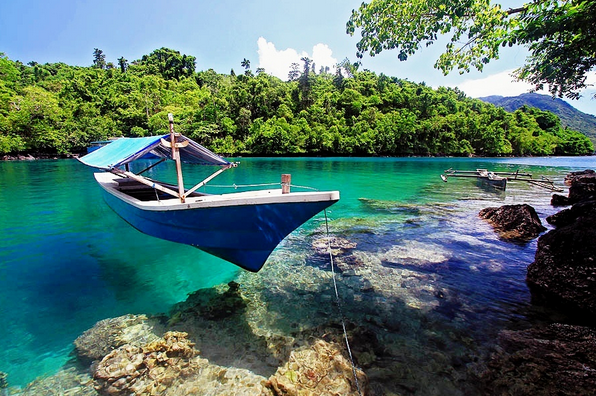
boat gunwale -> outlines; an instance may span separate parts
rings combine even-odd
[[[212,194],[195,197],[188,197],[184,203],[181,203],[179,199],[174,197],[160,200],[143,201],[130,195],[118,190],[117,175],[106,172],[94,174],[96,180],[101,187],[107,192],[117,197],[127,203],[143,210],[158,211],[168,211],[201,209],[232,206],[259,205],[314,202],[327,201],[339,201],[339,191],[290,192],[286,194],[282,194],[282,189],[257,190],[222,194]]]

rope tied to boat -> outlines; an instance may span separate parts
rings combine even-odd
[[[281,185],[281,183],[277,182],[279,183],[272,183],[252,184],[235,184],[235,183],[231,185],[215,185],[211,184],[207,185],[210,187],[219,188],[234,188],[234,189],[250,187],[257,187],[270,186]],[[205,184],[206,188],[207,184]]]
[[[336,279],[335,267],[334,263],[332,250],[331,245],[331,239],[329,229],[328,218],[326,209],[324,209],[325,221],[327,240],[328,246],[327,246],[329,255],[332,273],[333,284],[335,293],[336,301],[341,321],[343,332],[344,338],[350,361],[352,368],[352,372],[357,390],[359,395],[362,396],[362,392],[360,386],[357,376],[356,369],[347,333],[345,322],[345,318],[342,310],[340,297],[339,296]]]

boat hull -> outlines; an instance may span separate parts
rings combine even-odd
[[[208,196],[190,199],[184,205],[177,199],[143,202],[124,194],[118,190],[111,174],[96,174],[96,178],[103,190],[104,198],[109,207],[131,225],[143,233],[166,240],[191,245],[253,272],[260,270],[273,250],[287,235],[318,213],[339,200],[339,191],[326,192],[281,194],[281,190],[269,190],[252,193],[238,193]]]

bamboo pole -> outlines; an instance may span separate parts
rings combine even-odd
[[[177,143],[176,142],[176,135],[174,131],[173,118],[173,113],[168,113],[169,126],[170,132],[170,141],[172,153],[172,157],[176,164],[176,169],[178,180],[178,192],[181,203],[185,203],[184,185],[181,164],[180,156]]]
[[[177,198],[180,197],[178,193],[168,188],[147,179],[142,176],[137,175],[131,172],[125,171],[121,171],[117,172],[112,172],[117,174],[126,176],[141,183],[158,190],[173,196]]]
[[[234,164],[230,164],[223,167],[196,185],[192,188],[187,191],[185,195],[186,197],[188,196],[214,178],[226,170],[232,167],[234,167]]]

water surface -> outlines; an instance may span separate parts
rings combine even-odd
[[[513,244],[499,240],[490,227],[476,217],[480,208],[525,202],[535,207],[542,220],[556,210],[549,205],[551,192],[521,183],[509,183],[507,192],[496,192],[478,185],[474,179],[451,179],[444,184],[438,176],[447,168],[466,170],[486,168],[496,171],[518,171],[551,177],[560,187],[567,172],[596,167],[594,157],[558,157],[554,158],[502,158],[492,159],[418,158],[239,158],[240,166],[223,174],[203,190],[212,193],[232,191],[242,184],[279,182],[281,173],[291,173],[293,185],[340,190],[342,199],[328,211],[333,234],[354,241],[362,257],[381,257],[387,275],[378,279],[388,291],[400,285],[390,299],[425,315],[432,307],[434,320],[457,323],[456,328],[470,333],[474,343],[490,343],[498,329],[525,326],[544,318],[542,311],[532,306],[525,282],[525,269],[533,260],[536,242]],[[7,372],[10,386],[24,386],[37,377],[55,373],[68,361],[74,339],[99,320],[128,313],[166,313],[174,303],[184,300],[189,293],[240,278],[241,269],[191,247],[162,241],[139,233],[114,214],[103,202],[91,170],[74,160],[0,162],[0,342],[0,371]],[[308,253],[313,247],[305,242],[309,232],[318,228],[323,218],[319,215],[288,238],[271,258],[277,263],[282,256],[298,272],[303,265],[320,265]],[[369,309],[350,301],[346,317],[358,321],[371,313]],[[188,185],[202,177],[204,170],[188,170],[184,176]],[[406,342],[422,342],[416,332],[401,329]],[[307,262],[292,261],[297,249],[305,253]],[[168,171],[155,168],[149,176],[158,177]],[[406,309],[394,311],[395,315],[409,315]],[[280,312],[272,308],[271,315],[279,316]],[[386,331],[396,331],[389,322]]]

